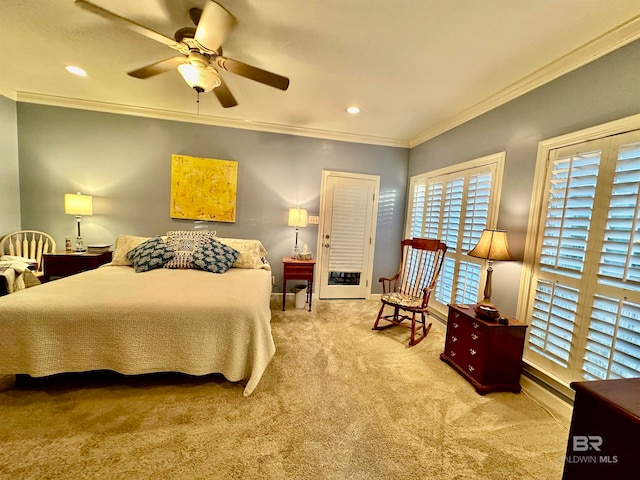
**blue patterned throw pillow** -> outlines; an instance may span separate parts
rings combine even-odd
[[[225,273],[234,263],[239,255],[238,251],[212,238],[204,242],[194,251],[192,260],[194,268],[207,271],[214,273]]]
[[[159,237],[153,237],[127,252],[127,257],[132,263],[136,272],[143,272],[162,267],[175,256],[175,252]]]

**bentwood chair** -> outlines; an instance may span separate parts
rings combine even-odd
[[[401,263],[398,273],[390,278],[380,278],[383,287],[382,304],[372,330],[381,330],[394,326],[402,326],[411,329],[409,346],[416,345],[426,337],[432,325],[426,323],[428,316],[428,305],[431,294],[435,287],[444,260],[447,247],[444,243],[437,239],[415,238],[402,240],[401,245]],[[394,313],[384,315],[385,307],[390,307]],[[380,321],[389,322],[381,326]]]
[[[33,273],[39,277],[43,275],[43,254],[48,253],[55,252],[56,246],[54,239],[49,235],[43,232],[34,230],[22,230],[5,236],[0,242],[0,256],[5,255],[17,256],[27,258],[36,261],[36,267]]]

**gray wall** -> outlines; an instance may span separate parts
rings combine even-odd
[[[508,231],[510,246],[514,255],[522,260],[526,235],[537,151],[539,141],[640,113],[640,40],[602,58],[412,149],[410,153],[409,176],[415,175],[500,151],[507,151],[498,226]],[[505,314],[515,316],[522,262],[496,262],[493,278],[493,300]]]
[[[640,112],[640,42],[636,42],[410,150],[240,130],[28,104],[17,104],[0,96],[1,150],[0,230],[17,230],[21,212],[21,227],[50,231],[61,245],[66,235],[74,235],[74,218],[63,214],[63,193],[78,191],[94,195],[95,215],[83,221],[83,235],[88,242],[110,242],[120,233],[150,235],[177,228],[194,229],[194,222],[171,220],[168,215],[170,179],[170,155],[174,153],[239,161],[237,223],[231,224],[214,223],[208,226],[223,236],[258,238],[264,242],[279,282],[281,278],[281,257],[290,253],[294,234],[286,224],[286,209],[297,204],[318,214],[322,169],[381,175],[381,192],[374,269],[374,292],[380,292],[375,278],[396,271],[398,259],[397,246],[402,234],[407,177],[504,150],[507,156],[498,227],[508,230],[512,252],[521,260],[525,241],[538,141],[621,118]],[[515,315],[521,270],[521,262],[497,262],[494,277],[493,299],[506,315]],[[316,250],[317,226],[301,229],[301,241]],[[20,203],[15,192],[16,160],[15,137],[19,138]]]
[[[21,229],[20,222],[19,170],[18,151],[18,137],[16,103],[0,95],[0,237],[17,230]]]
[[[63,194],[79,191],[94,196],[94,216],[83,218],[82,231],[86,243],[113,242],[118,234],[150,235],[162,234],[169,230],[202,227],[217,231],[219,236],[260,239],[265,246],[277,280],[275,291],[281,290],[282,256],[291,254],[295,230],[287,225],[287,208],[298,205],[317,215],[319,211],[322,169],[381,175],[381,193],[374,267],[374,292],[380,292],[376,278],[397,271],[404,212],[409,151],[404,149],[209,126],[32,104],[18,103],[17,112],[18,119],[22,228],[34,228],[50,232],[61,247],[66,236],[75,237],[75,219],[63,212]],[[218,222],[206,224],[169,219],[170,178],[171,157],[173,153],[238,161],[238,187],[236,224]],[[318,227],[311,225],[300,230],[300,243],[307,243],[315,256]]]

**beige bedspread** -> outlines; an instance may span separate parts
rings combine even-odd
[[[193,375],[221,373],[230,381],[246,381],[244,396],[252,393],[275,352],[270,323],[271,278],[268,270],[233,268],[221,275],[195,270],[159,269],[136,274],[131,266],[108,266],[24,290],[0,298],[0,374],[25,373],[34,376],[105,369],[127,374],[138,374],[154,372],[180,372]]]

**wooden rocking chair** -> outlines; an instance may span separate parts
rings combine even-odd
[[[414,238],[403,240],[401,244],[401,262],[399,272],[391,278],[380,278],[383,287],[382,304],[372,330],[381,330],[394,326],[404,326],[411,330],[409,346],[416,345],[425,338],[433,324],[426,324],[430,296],[436,284],[444,260],[447,247],[444,243],[437,239]],[[393,314],[382,315],[386,306],[393,307]],[[378,326],[381,320],[389,321],[388,325]],[[419,328],[423,332],[416,337],[416,332]],[[410,323],[401,323],[407,319]],[[415,318],[418,313],[420,318]]]

